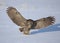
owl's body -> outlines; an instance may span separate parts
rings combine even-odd
[[[29,34],[30,29],[40,29],[48,26],[53,24],[55,22],[55,18],[50,16],[50,17],[43,18],[33,21],[35,20],[29,19],[28,20],[23,17],[17,10],[17,9],[12,7],[8,7],[7,12],[8,15],[13,22],[17,25],[23,28],[19,28],[19,30],[25,34]]]

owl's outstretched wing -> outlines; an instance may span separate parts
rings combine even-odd
[[[50,16],[51,17],[42,18],[38,20],[36,20],[36,24],[35,28],[40,29],[38,28],[43,28],[53,24],[55,22],[55,18]]]
[[[8,7],[7,9],[7,13],[10,18],[13,22],[19,26],[21,26],[25,25],[26,19],[18,12],[16,8],[12,7]]]

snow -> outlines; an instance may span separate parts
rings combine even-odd
[[[60,43],[60,27],[57,26],[60,26],[60,24],[56,24],[56,25],[46,28],[48,29],[43,29],[39,30],[31,31],[30,35],[24,35],[23,33],[19,32],[20,31],[16,28],[18,27],[11,27],[13,26],[9,27],[1,27],[0,30],[0,43]]]
[[[0,0],[1,4],[0,2],[0,43],[60,43],[60,0],[12,0],[14,1],[10,0]],[[25,35],[21,32],[19,30],[19,26],[18,26],[11,21],[7,15],[6,11],[7,7],[10,7],[8,6],[13,6],[18,9],[19,13],[20,11],[21,13],[25,18],[29,19],[29,18],[34,20],[45,17],[50,16],[54,16],[56,20],[54,25],[52,25],[48,27],[37,30],[32,30],[30,31],[30,35]]]

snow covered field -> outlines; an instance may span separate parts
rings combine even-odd
[[[31,31],[30,35],[24,35],[23,33],[19,32],[18,28],[15,26],[10,26],[12,25],[8,26],[5,27],[5,26],[0,27],[0,43],[60,43],[60,24],[57,24],[55,25],[44,29]]]
[[[0,0],[0,43],[60,43],[60,0]],[[48,27],[44,28],[40,30],[32,30],[30,31],[30,35],[25,35],[19,31],[19,27],[12,22],[7,15],[6,11],[7,7],[10,7],[8,6],[13,6],[18,9],[19,13],[20,11],[21,13],[25,18],[29,19],[29,18],[34,20],[45,17],[50,16],[54,16],[56,19],[55,24]]]

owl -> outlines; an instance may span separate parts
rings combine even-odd
[[[22,34],[29,35],[29,31],[32,29],[40,29],[46,27],[47,27],[54,24],[55,20],[56,19],[52,16],[50,16],[38,19],[38,20],[27,19],[22,16],[20,12],[18,12],[16,8],[12,7],[8,7],[6,11],[7,13],[7,14],[12,21],[13,22],[17,25],[20,26],[19,31],[22,32],[24,33]]]

